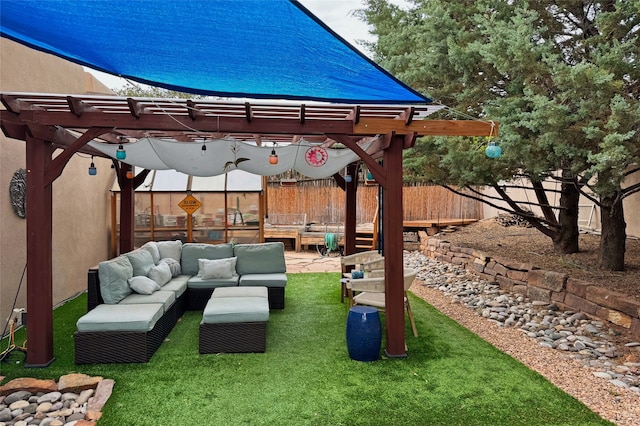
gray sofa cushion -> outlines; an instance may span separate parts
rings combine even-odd
[[[160,259],[165,258],[172,258],[178,261],[182,260],[181,259],[181,251],[183,244],[181,240],[176,240],[172,241],[159,241],[155,243],[159,251]]]
[[[133,268],[133,276],[147,276],[151,267],[155,266],[151,253],[146,250],[138,249],[124,254],[129,260]]]
[[[119,305],[131,305],[150,304],[161,303],[164,308],[164,313],[168,310],[175,301],[176,297],[175,293],[172,291],[160,290],[148,295],[137,294],[135,293],[128,296],[121,301],[120,301]]]
[[[174,291],[176,298],[180,297],[186,291],[187,287],[187,282],[190,277],[189,275],[179,275],[170,281],[162,287],[162,291]]]
[[[189,275],[197,275],[199,270],[198,259],[218,259],[229,258],[233,256],[233,246],[230,244],[217,244],[191,243],[186,243],[182,246],[181,261],[181,273]]]
[[[204,279],[198,276],[194,276],[188,279],[187,284],[188,288],[208,288],[225,287],[238,286],[238,275],[231,278],[217,279]]]
[[[254,286],[277,287],[285,287],[287,283],[287,277],[285,273],[272,273],[268,274],[253,274],[243,275],[240,277],[239,284],[241,286]]]
[[[225,298],[211,298],[204,309],[202,322],[207,324],[220,323],[264,322],[268,321],[269,315],[269,310],[268,299],[261,297],[229,297]]]
[[[133,268],[129,260],[126,256],[121,255],[113,259],[105,261],[99,263],[99,270],[100,292],[105,303],[110,304],[115,304],[119,302],[133,292],[128,284],[128,279],[133,277]]]
[[[148,242],[141,246],[140,249],[148,251],[151,255],[153,260],[153,263],[156,264],[161,260],[159,250],[155,241],[148,241]]]
[[[234,247],[234,255],[238,257],[236,268],[237,273],[242,276],[248,274],[253,274],[286,273],[286,266],[284,252],[284,244],[281,242],[268,242],[270,243],[252,244],[239,244]]]
[[[99,305],[77,320],[77,326],[78,331],[83,332],[124,331],[151,331],[163,314],[163,305],[159,303],[133,306],[131,305],[109,305],[103,304]]]

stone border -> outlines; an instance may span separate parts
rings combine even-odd
[[[10,412],[11,419],[0,421],[0,423],[14,424],[28,418],[41,420],[42,424],[60,425],[75,421],[75,426],[95,426],[96,422],[102,417],[102,409],[112,393],[114,383],[113,379],[104,379],[99,376],[90,376],[83,374],[72,373],[62,376],[58,381],[29,378],[18,378],[10,381],[0,387],[0,405],[4,408],[2,413]],[[69,407],[63,406],[63,400]],[[34,409],[26,409],[30,405]]]
[[[597,286],[587,281],[571,278],[567,274],[542,270],[530,264],[507,261],[493,258],[472,248],[461,247],[446,241],[429,237],[425,231],[419,231],[420,243],[420,252],[427,256],[441,261],[459,265],[473,272],[481,278],[490,282],[497,282],[501,289],[527,296],[532,300],[555,304],[563,310],[578,311],[599,319],[609,322],[627,329],[633,337],[640,338],[640,303],[621,293]]]

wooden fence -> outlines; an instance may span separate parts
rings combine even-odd
[[[327,224],[344,223],[344,214],[345,192],[335,186],[313,185],[302,185],[298,182],[298,186],[289,187],[270,184],[267,190],[267,214],[306,214],[306,221]],[[482,219],[482,203],[468,198],[457,195],[439,186],[404,186],[403,191],[404,220],[453,219]],[[377,207],[378,185],[360,185],[357,192],[357,210],[356,219],[357,223],[372,223]]]

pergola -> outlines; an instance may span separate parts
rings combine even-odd
[[[325,146],[340,143],[356,153],[382,188],[382,224],[384,231],[386,314],[386,354],[391,357],[406,357],[403,294],[402,174],[402,151],[413,146],[418,136],[493,136],[497,134],[496,124],[482,121],[424,119],[441,107],[430,105],[411,106],[264,102],[232,102],[203,99],[159,99],[77,95],[61,95],[25,93],[0,93],[0,99],[5,109],[0,111],[0,125],[6,137],[26,141],[27,194],[27,309],[29,313],[27,366],[45,366],[53,362],[52,259],[52,184],[62,173],[70,158],[77,152],[102,157],[107,156],[86,144],[92,140],[123,145],[143,137],[170,138],[186,143],[194,143],[204,137],[216,138],[229,135],[241,141],[251,141],[260,145],[262,140],[295,143],[302,138]],[[121,205],[120,242],[121,252],[133,249],[133,216],[135,179],[124,178],[131,165],[114,159],[122,192]],[[356,201],[357,179],[348,180],[336,173],[336,182],[345,192],[345,253],[355,253]],[[356,177],[359,161],[347,166],[347,173]],[[369,142],[373,136],[377,139],[364,150],[361,146],[365,140]],[[57,148],[63,151],[54,157]]]

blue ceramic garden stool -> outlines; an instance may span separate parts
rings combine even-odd
[[[350,308],[347,320],[346,333],[347,347],[350,358],[354,360],[368,362],[377,360],[379,357],[381,342],[381,325],[379,312],[376,308],[365,306],[355,306]]]

